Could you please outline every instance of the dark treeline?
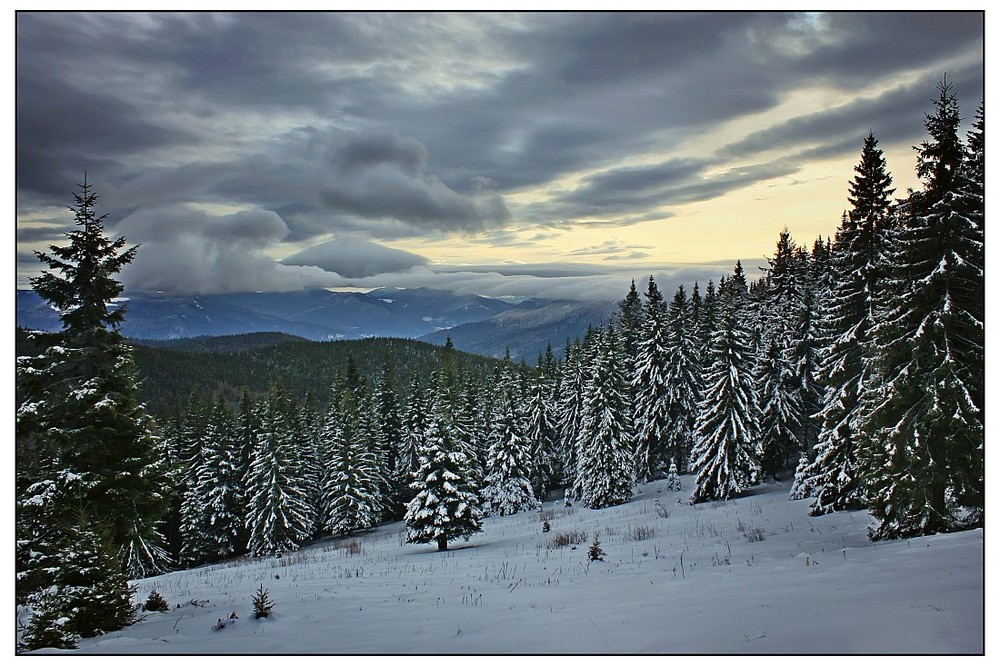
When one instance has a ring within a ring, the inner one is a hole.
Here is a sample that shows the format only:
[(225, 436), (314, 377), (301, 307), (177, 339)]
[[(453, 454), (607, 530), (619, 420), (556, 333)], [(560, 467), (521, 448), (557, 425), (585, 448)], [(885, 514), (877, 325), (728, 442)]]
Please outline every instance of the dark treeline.
[[(44, 645), (47, 615), (65, 608), (45, 567), (81, 535), (106, 547), (131, 577), (238, 556), (282, 553), (325, 535), (350, 535), (389, 520), (406, 520), (410, 541), (439, 545), (477, 532), (483, 516), (533, 510), (555, 492), (596, 510), (630, 500), (635, 483), (692, 474), (691, 502), (727, 500), (759, 482), (788, 481), (791, 499), (810, 499), (810, 513), (866, 508), (872, 515), (871, 539), (897, 538), (982, 526), (984, 502), (984, 117), (981, 105), (969, 135), (959, 136), (959, 107), (950, 86), (944, 82), (926, 123), (928, 139), (916, 148), (921, 189), (897, 198), (875, 135), (866, 135), (836, 235), (800, 244), (783, 230), (758, 279), (750, 280), (739, 262), (729, 274), (662, 295), (654, 279), (628, 289), (613, 320), (594, 326), (556, 359), (550, 349), (532, 368), (505, 360), (484, 365), (446, 345), (414, 368), (404, 345), (379, 349), (361, 341), (335, 366), (287, 368), (276, 347), (253, 350), (286, 371), (283, 383), (269, 382), (266, 390), (234, 374), (223, 389), (206, 383), (151, 420), (139, 413), (133, 397), (113, 411), (126, 421), (92, 424), (110, 398), (85, 382), (50, 392), (75, 359), (92, 360), (94, 327), (114, 329), (113, 313), (92, 326), (67, 321), (67, 332), (38, 355), (19, 359), (18, 463), (19, 597), (45, 611), (29, 636)], [(95, 454), (83, 467), (74, 447), (95, 448), (77, 432), (81, 421), (121, 435), (124, 449), (142, 443), (129, 458), (142, 482), (128, 491), (146, 502), (109, 505), (123, 478), (112, 462)], [(136, 376), (122, 342), (109, 333), (105, 356), (123, 384), (115, 395), (134, 396)], [(324, 389), (290, 390), (299, 374), (323, 380)], [(110, 514), (132, 516), (128, 525)]]

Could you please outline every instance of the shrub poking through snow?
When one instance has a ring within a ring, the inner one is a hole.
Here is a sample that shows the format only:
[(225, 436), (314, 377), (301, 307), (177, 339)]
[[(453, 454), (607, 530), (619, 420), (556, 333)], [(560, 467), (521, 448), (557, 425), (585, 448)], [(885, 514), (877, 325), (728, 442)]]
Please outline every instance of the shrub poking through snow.
[(259, 590), (252, 597), (254, 617), (258, 619), (269, 616), (273, 608), (274, 604), (268, 597), (268, 591), (263, 588), (262, 583)]
[(575, 546), (586, 541), (587, 537), (587, 533), (580, 531), (575, 530), (566, 532), (558, 532), (550, 541), (547, 547), (550, 549), (567, 547), (568, 546)]

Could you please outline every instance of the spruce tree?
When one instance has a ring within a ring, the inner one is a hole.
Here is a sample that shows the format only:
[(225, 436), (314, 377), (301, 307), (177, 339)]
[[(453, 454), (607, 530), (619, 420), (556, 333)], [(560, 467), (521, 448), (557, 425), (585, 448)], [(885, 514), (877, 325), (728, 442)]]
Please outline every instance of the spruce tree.
[(390, 503), (392, 516), (402, 518), (409, 502), (416, 495), (411, 487), (413, 475), (419, 468), (419, 452), (425, 441), (429, 411), (428, 401), (418, 377), (413, 375), (407, 401), (402, 416), (402, 426), (400, 446), (391, 473), (393, 493)]
[(760, 462), (762, 479), (775, 478), (785, 468), (789, 456), (800, 451), (799, 436), (803, 417), (798, 393), (794, 390), (796, 385), (794, 368), (786, 350), (781, 349), (776, 338), (772, 336), (758, 365), (757, 380), (760, 392), (760, 429), (761, 441)]
[(506, 515), (539, 508), (539, 502), (535, 495), (530, 482), (532, 462), (530, 444), (525, 435), (524, 421), (521, 398), (513, 371), (508, 366), (502, 374), (501, 384), (496, 388), (499, 399), (498, 419), (491, 438), (487, 462), (487, 472), (481, 494), (483, 510), (490, 515)]
[(844, 218), (836, 233), (831, 260), (834, 273), (829, 297), (824, 307), (819, 329), (825, 343), (817, 375), (825, 390), (818, 416), (821, 426), (814, 462), (801, 471), (807, 477), (803, 482), (816, 495), (811, 511), (814, 515), (836, 510), (856, 508), (862, 503), (857, 454), (860, 389), (870, 381), (873, 330), (877, 321), (876, 306), (888, 270), (887, 263), (888, 237), (892, 226), (891, 182), (882, 153), (873, 134), (869, 132), (863, 143), (861, 161), (855, 168), (856, 176), (850, 184), (849, 199), (853, 207)]
[(224, 399), (220, 396), (212, 410), (203, 445), (201, 465), (194, 475), (200, 491), (196, 494), (204, 501), (203, 516), (204, 541), (206, 558), (210, 561), (224, 559), (240, 553), (242, 548), (239, 538), (244, 520), (243, 482), (238, 463), (235, 418)]
[(381, 514), (381, 499), (379, 495), (379, 477), (375, 455), (361, 440), (358, 425), (360, 421), (354, 393), (346, 388), (342, 393), (338, 404), (330, 408), (321, 435), (321, 440), (329, 466), (323, 487), (324, 500), (323, 504), (326, 508), (325, 527), (332, 535), (344, 535), (375, 526)]
[(635, 437), (634, 472), (635, 478), (646, 481), (651, 480), (666, 467), (675, 452), (668, 450), (667, 440), (670, 435), (671, 417), (669, 370), (670, 354), (674, 351), (671, 347), (671, 329), (668, 320), (668, 312), (652, 274), (648, 281), (646, 292), (645, 317), (642, 324), (638, 346), (638, 353), (631, 381), (634, 394), (633, 418)]
[(745, 319), (746, 282), (739, 279), (739, 265), (733, 279), (720, 281), (718, 308), (718, 325), (712, 338), (704, 384), (704, 396), (700, 405), (695, 434), (695, 445), (691, 455), (693, 469), (696, 473), (695, 489), (690, 500), (695, 503), (716, 499), (727, 499), (757, 482), (759, 475), (758, 449), (760, 442), (758, 406), (749, 328)]
[(561, 366), (560, 379), (560, 399), (557, 405), (557, 422), (559, 435), (560, 463), (561, 474), (560, 481), (566, 487), (571, 495), (578, 473), (577, 443), (582, 420), (584, 369), (581, 364), (584, 354), (580, 342), (576, 341), (573, 345), (567, 344), (565, 351), (565, 359)]
[(404, 520), (408, 531), (408, 541), (412, 543), (436, 543), (439, 550), (447, 550), (449, 541), (459, 538), (467, 539), (473, 534), (481, 530), (481, 514), (479, 496), (466, 477), (468, 462), (466, 455), (458, 451), (448, 423), (447, 408), (442, 397), (436, 394), (432, 408), (426, 418), (425, 430), (418, 449), (418, 467), (415, 471), (411, 486), (416, 494), (408, 504)]
[(554, 413), (555, 390), (553, 374), (555, 370), (550, 357), (550, 363), (540, 363), (538, 371), (530, 384), (526, 417), (526, 434), (530, 459), (530, 481), (535, 497), (543, 500), (549, 491), (558, 484), (557, 440), (558, 431)]
[(582, 421), (578, 444), (578, 482), (580, 489), (579, 497), (589, 508), (598, 509), (625, 503), (633, 497), (633, 440), (630, 411), (627, 405), (627, 383), (626, 372), (620, 357), (619, 342), (614, 328), (610, 323), (605, 333), (596, 333), (594, 340), (595, 350), (590, 364), (583, 397)]
[(694, 441), (694, 431), (701, 394), (701, 360), (699, 356), (694, 314), (682, 284), (677, 290), (667, 312), (667, 326), (669, 331), (665, 378), (667, 387), (666, 402), (669, 421), (666, 429), (665, 448), (669, 462), (678, 464), (681, 470), (686, 471)]
[(295, 430), (289, 420), (287, 400), (279, 390), (272, 388), (266, 399), (259, 407), (259, 430), (256, 435), (253, 456), (246, 481), (246, 495), (248, 504), (246, 524), (249, 535), (248, 549), (252, 555), (259, 556), (297, 549), (312, 531), (312, 517), (306, 494), (297, 475), (295, 444), (288, 435)]
[(981, 524), (983, 511), (984, 383), (984, 248), (981, 185), (969, 171), (965, 148), (958, 133), (960, 118), (957, 98), (947, 82), (940, 83), (934, 113), (927, 115), (925, 125), (930, 138), (918, 147), (917, 173), (924, 185), (923, 191), (913, 192), (900, 207), (900, 226), (892, 238), (893, 275), (886, 283), (874, 336), (874, 376), (863, 392), (859, 455), (864, 491), (876, 525), (869, 530), (871, 539), (898, 538), (947, 531)]
[(17, 508), (26, 518), (21, 525), (32, 525), (31, 531), (18, 530), (18, 600), (32, 607), (37, 618), (30, 623), (22, 640), (26, 648), (32, 650), (44, 647), (72, 647), (78, 637), (89, 637), (119, 629), (134, 622), (136, 618), (132, 602), (133, 589), (128, 584), (116, 553), (111, 552), (99, 528), (90, 521), (84, 499), (92, 488), (100, 483), (96, 476), (63, 471), (27, 488)]
[(402, 437), (402, 418), (399, 407), (394, 366), (385, 358), (377, 380), (373, 402), (375, 422), (375, 451), (377, 467), (381, 472), (379, 476), (380, 482), (379, 493), (383, 501), (383, 510), (385, 517), (390, 517), (393, 513), (391, 502), (393, 491), (392, 469), (398, 456)]
[[(138, 380), (131, 349), (118, 329), (125, 318), (125, 308), (117, 302), (124, 288), (115, 275), (136, 256), (137, 247), (125, 249), (126, 239), (110, 240), (105, 234), (102, 216), (95, 215), (97, 196), (85, 180), (71, 207), (76, 228), (67, 233), (68, 244), (35, 254), (50, 270), (31, 280), (32, 288), (60, 314), (61, 332), (33, 335), (45, 348), (41, 354), (17, 359), (16, 449), (19, 466), (17, 477), (19, 491), (34, 483), (53, 480), (58, 473), (86, 475), (90, 482), (80, 487), (82, 514), (58, 527), (64, 531), (86, 525), (101, 525), (101, 545), (116, 556), (110, 569), (127, 570), (130, 575), (160, 571), (164, 567), (162, 537), (155, 531), (166, 510), (166, 478), (152, 423), (138, 399)], [(47, 517), (34, 512), (33, 519), (49, 521)]]

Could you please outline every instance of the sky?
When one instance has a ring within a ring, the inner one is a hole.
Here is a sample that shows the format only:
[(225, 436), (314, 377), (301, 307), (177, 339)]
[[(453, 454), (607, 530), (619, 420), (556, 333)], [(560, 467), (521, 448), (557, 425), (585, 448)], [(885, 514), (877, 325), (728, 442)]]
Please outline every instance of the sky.
[(185, 294), (337, 287), (427, 286), (497, 296), (616, 299), (651, 274), (662, 284), (717, 279), (739, 259), (751, 271), (766, 264), (783, 227), (802, 245), (831, 236), (848, 204), (847, 188), (868, 130), (880, 141), (899, 197), (917, 186), (914, 146), (927, 138), (923, 124), (943, 76), (954, 85), (964, 117), (971, 120), (984, 95), (984, 18), (981, 12), (800, 12), (306, 13), (78, 13), (21, 11), (16, 16), (16, 251), (18, 288), (42, 267), (32, 252), (62, 241), (73, 220), (66, 208), (86, 173), (109, 233), (140, 245), (135, 261), (120, 274), (127, 289)]

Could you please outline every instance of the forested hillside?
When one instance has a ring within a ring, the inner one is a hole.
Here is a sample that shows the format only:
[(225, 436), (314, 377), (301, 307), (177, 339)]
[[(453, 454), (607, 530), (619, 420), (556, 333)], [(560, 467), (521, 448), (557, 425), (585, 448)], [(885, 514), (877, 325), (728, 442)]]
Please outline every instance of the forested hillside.
[[(726, 502), (771, 479), (789, 481), (791, 499), (808, 499), (811, 515), (864, 508), (871, 514), (870, 540), (897, 539), (982, 527), (984, 520), (984, 115), (981, 105), (971, 132), (961, 138), (957, 98), (943, 82), (917, 153), (921, 189), (898, 199), (875, 135), (864, 136), (845, 211), (834, 236), (801, 243), (783, 230), (761, 279), (749, 280), (739, 261), (727, 275), (662, 295), (653, 277), (626, 290), (612, 319), (599, 322), (558, 356), (549, 348), (535, 366), (488, 359), (414, 341), (386, 339), (325, 343), (263, 336), (191, 341), (184, 349), (137, 345), (130, 351), (116, 329), (126, 311), (109, 309), (95, 289), (46, 274), (35, 287), (59, 305), (67, 331), (43, 336), (44, 345), (22, 339), (18, 367), (19, 540), (27, 545), (19, 562), (19, 599), (41, 607), (32, 635), (43, 645), (64, 607), (51, 593), (51, 563), (81, 538), (94, 559), (118, 551), (122, 570), (134, 577), (236, 557), (284, 554), (320, 537), (347, 535), (403, 518), (410, 542), (447, 544), (481, 530), (483, 518), (536, 510), (552, 493), (596, 510), (630, 502), (638, 483), (659, 479), (673, 492), (681, 474), (693, 474), (690, 503)], [(68, 251), (103, 257), (104, 296), (121, 293), (110, 275), (131, 257), (121, 242), (106, 244), (90, 211), (93, 198), (85, 188), (80, 217), (88, 225)], [(49, 518), (75, 516), (82, 510), (100, 511), (81, 528), (74, 517), (54, 528)], [(124, 518), (114, 500), (134, 507)], [(137, 394), (155, 418), (144, 415)]]

